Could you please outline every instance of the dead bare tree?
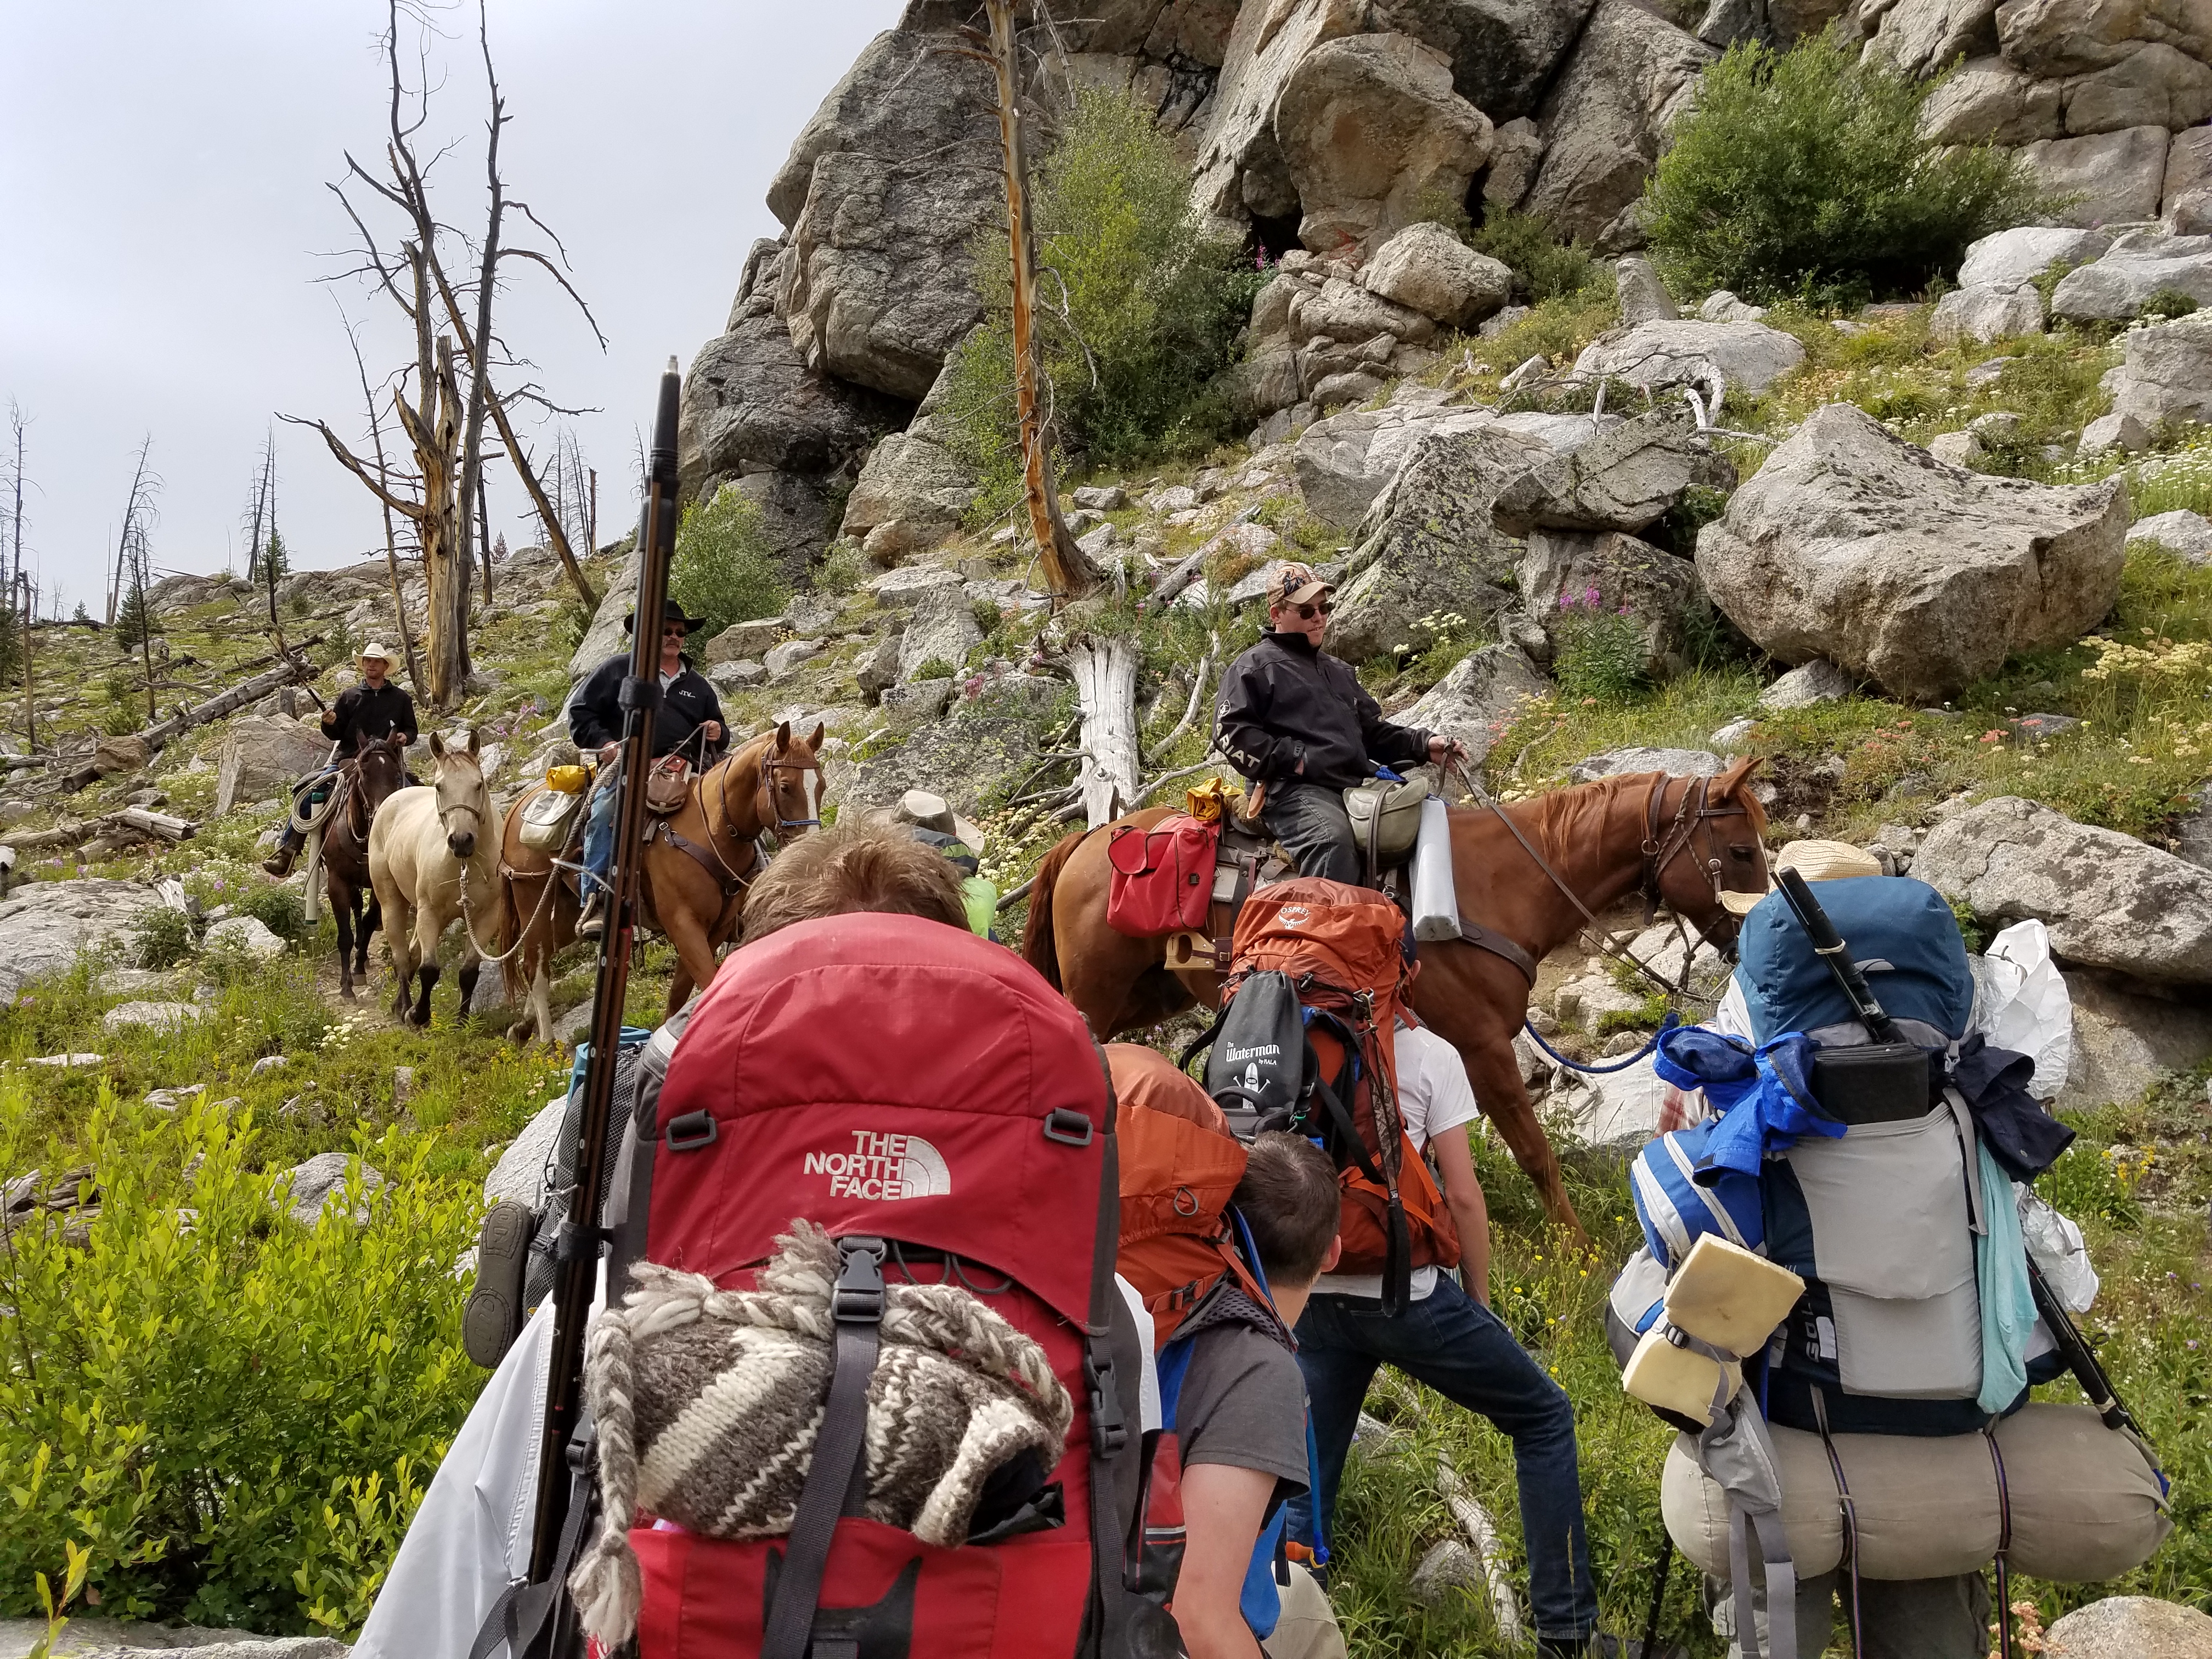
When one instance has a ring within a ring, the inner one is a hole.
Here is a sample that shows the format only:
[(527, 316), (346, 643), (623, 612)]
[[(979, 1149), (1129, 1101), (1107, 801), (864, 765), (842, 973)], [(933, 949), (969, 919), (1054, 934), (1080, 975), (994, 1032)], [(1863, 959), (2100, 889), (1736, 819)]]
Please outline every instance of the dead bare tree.
[(146, 523), (155, 514), (155, 501), (162, 481), (149, 467), (151, 433), (147, 434), (134, 460), (134, 471), (118, 538), (117, 553), (108, 587), (105, 621), (112, 626), (116, 621), (134, 538), (143, 536)]
[[(503, 398), (490, 376), (499, 343), (492, 322), (500, 263), (519, 258), (544, 267), (580, 309), (604, 348), (605, 341), (586, 304), (555, 260), (534, 248), (507, 246), (501, 236), (508, 206), (546, 230), (527, 204), (507, 200), (496, 164), (500, 131), (508, 118), (492, 67), (483, 6), (479, 0), (479, 40), (492, 98), (486, 162), (492, 200), (474, 284), (458, 287), (449, 279), (441, 250), (446, 232), (432, 207), (428, 170), (413, 147), (427, 120), (430, 90), (427, 64), (411, 88), (400, 64), (400, 17), (422, 21), (409, 0), (387, 0), (387, 27), (381, 43), (389, 65), (386, 174), (372, 173), (349, 151), (346, 182), (331, 185), (361, 239), (362, 264), (345, 274), (369, 276), (410, 320), (415, 337), (414, 361), (390, 388), (391, 404), (415, 459), (411, 475), (364, 462), (322, 420), (299, 421), (320, 431), (333, 456), (416, 531), (428, 588), (427, 678), (417, 688), (434, 708), (450, 707), (461, 693), (470, 670), (468, 636), (472, 542), (482, 492), (483, 420), (488, 413), (498, 428), (507, 459), (542, 513), (544, 492), (510, 422), (508, 402), (528, 400), (562, 413), (533, 385), (521, 385)], [(389, 254), (346, 191), (356, 183), (403, 216), (397, 254)], [(594, 604), (597, 597), (563, 537), (555, 542), (573, 584)], [(464, 398), (456, 374), (456, 345), (469, 370), (469, 392)]]
[[(428, 697), (426, 683), (417, 655), (411, 626), (407, 615), (398, 562), (393, 511), (389, 501), (379, 500), (396, 626), (401, 640), (408, 677), (417, 696)], [(390, 472), (377, 401), (368, 382), (355, 325), (345, 319), (341, 307), (341, 319), (346, 329), (367, 410), (379, 480), (389, 488)]]

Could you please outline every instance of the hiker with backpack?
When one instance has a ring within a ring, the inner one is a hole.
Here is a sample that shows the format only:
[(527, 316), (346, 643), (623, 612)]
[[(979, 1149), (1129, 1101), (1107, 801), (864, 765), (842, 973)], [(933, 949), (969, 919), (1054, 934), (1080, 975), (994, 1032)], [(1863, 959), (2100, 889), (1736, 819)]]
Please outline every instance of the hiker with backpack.
[[(1456, 1279), (1433, 1263), (1413, 1270), (1408, 1306), (1395, 1316), (1383, 1311), (1380, 1274), (1330, 1273), (1318, 1279), (1296, 1331), (1310, 1397), (1321, 1481), (1317, 1493), (1293, 1506), (1292, 1529), (1310, 1541), (1316, 1516), (1324, 1539), (1331, 1533), (1343, 1471), (1365, 1393), (1375, 1373), (1386, 1363), (1489, 1422), (1513, 1442), (1532, 1611), (1543, 1656), (1601, 1651), (1603, 1639), (1595, 1634), (1598, 1607), (1588, 1560), (1572, 1405), (1567, 1395), (1489, 1308), (1489, 1219), (1468, 1138), (1480, 1113), (1457, 1052), (1443, 1040), (1401, 1015), (1395, 1033), (1398, 1107), (1407, 1138), (1416, 1153), (1431, 1159), (1460, 1249)], [(1408, 951), (1407, 986), (1419, 970)]]
[(1334, 1166), (1317, 1146), (1291, 1133), (1261, 1133), (1246, 1147), (1200, 1085), (1153, 1049), (1119, 1042), (1105, 1049), (1117, 1101), (1116, 1133), (1121, 1148), (1120, 1277), (1143, 1298), (1152, 1325), (1162, 1428), (1152, 1455), (1142, 1562), (1144, 1592), (1171, 1608), (1189, 1659), (1252, 1659), (1264, 1643), (1271, 1659), (1340, 1659), (1345, 1649), (1324, 1597), (1304, 1566), (1287, 1567), (1285, 1504), (1307, 1493), (1312, 1479), (1304, 1384), (1291, 1336), (1314, 1280), (1338, 1259), (1338, 1187)]
[(1290, 854), (1299, 874), (1358, 885), (1363, 869), (1343, 792), (1368, 781), (1380, 766), (1400, 768), (1465, 758), (1464, 745), (1446, 736), (1389, 723), (1349, 665), (1322, 649), (1334, 591), (1304, 564), (1291, 562), (1279, 566), (1267, 586), (1268, 630), (1223, 674), (1217, 699), (1215, 745), (1256, 788), (1259, 817)]

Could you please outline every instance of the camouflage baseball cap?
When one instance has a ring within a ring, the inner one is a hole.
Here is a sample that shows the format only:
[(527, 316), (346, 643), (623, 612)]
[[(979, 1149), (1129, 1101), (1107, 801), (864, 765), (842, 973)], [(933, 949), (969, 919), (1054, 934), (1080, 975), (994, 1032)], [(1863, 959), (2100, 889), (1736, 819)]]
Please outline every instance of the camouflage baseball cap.
[(1297, 562), (1285, 562), (1278, 568), (1266, 592), (1269, 607), (1310, 604), (1333, 591), (1329, 585), (1322, 581), (1309, 566)]

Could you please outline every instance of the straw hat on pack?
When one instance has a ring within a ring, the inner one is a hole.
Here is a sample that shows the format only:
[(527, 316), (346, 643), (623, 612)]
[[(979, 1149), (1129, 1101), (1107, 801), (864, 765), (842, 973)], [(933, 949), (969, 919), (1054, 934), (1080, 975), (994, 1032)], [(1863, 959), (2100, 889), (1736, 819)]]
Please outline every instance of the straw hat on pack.
[[(1771, 871), (1795, 870), (1808, 882), (1839, 878), (1879, 876), (1886, 873), (1873, 855), (1850, 843), (1824, 840), (1801, 840), (1786, 844), (1771, 860)], [(1771, 882), (1766, 892), (1723, 891), (1720, 896), (1723, 905), (1733, 915), (1744, 917), (1774, 888)]]
[(898, 806), (890, 812), (891, 823), (914, 826), (954, 837), (979, 855), (985, 850), (985, 833), (973, 821), (955, 812), (944, 798), (931, 792), (916, 789), (905, 792)]

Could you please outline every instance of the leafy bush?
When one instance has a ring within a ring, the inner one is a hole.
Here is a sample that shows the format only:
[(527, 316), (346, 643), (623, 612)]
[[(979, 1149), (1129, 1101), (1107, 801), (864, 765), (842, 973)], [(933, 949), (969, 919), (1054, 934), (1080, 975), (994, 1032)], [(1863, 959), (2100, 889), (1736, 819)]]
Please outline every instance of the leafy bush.
[(1471, 247), (1506, 264), (1513, 272), (1515, 301), (1532, 305), (1577, 294), (1592, 286), (1610, 289), (1610, 275), (1599, 268), (1586, 246), (1579, 241), (1562, 242), (1550, 223), (1539, 216), (1506, 210), (1487, 216), (1480, 228), (1467, 238)]
[(257, 884), (247, 888), (234, 907), (237, 913), (254, 917), (280, 938), (295, 944), (307, 934), (301, 895), (289, 886)]
[(1753, 42), (1735, 45), (1705, 75), (1695, 110), (1681, 122), (1646, 187), (1646, 222), (1662, 270), (1681, 287), (1700, 292), (1725, 286), (1757, 301), (1797, 295), (1837, 301), (1915, 292), (1955, 265), (1973, 239), (2032, 218), (2045, 204), (2037, 185), (2010, 152), (1987, 146), (1941, 148), (1921, 136), (1917, 122), (1936, 82), (1916, 82), (1881, 63), (1861, 64), (1856, 45), (1834, 32), (1780, 53)]
[(1627, 605), (1609, 608), (1594, 586), (1579, 598), (1563, 593), (1555, 632), (1553, 672), (1563, 695), (1608, 706), (1626, 702), (1645, 687), (1644, 631)]
[(163, 903), (142, 912), (131, 925), (132, 959), (138, 968), (158, 971), (174, 967), (191, 957), (196, 942), (191, 919), (183, 912)]
[[(1041, 161), (1032, 197), (1040, 270), (1037, 339), (1058, 444), (1097, 465), (1123, 466), (1159, 453), (1202, 447), (1224, 430), (1228, 410), (1208, 393), (1207, 384), (1227, 362), (1231, 343), (1261, 279), (1234, 244), (1206, 234), (1191, 210), (1184, 164), (1146, 108), (1121, 93), (1081, 92), (1058, 140)], [(955, 354), (945, 415), (956, 450), (984, 483), (973, 513), (985, 522), (1018, 497), (1020, 462), (1013, 386), (1010, 256), (1004, 232), (987, 228), (975, 240), (976, 279), (988, 320)]]
[(2191, 315), (2199, 308), (2193, 297), (2178, 289), (2169, 287), (2159, 289), (2146, 301), (2138, 314), (2143, 317), (2172, 319)]
[(849, 538), (841, 538), (830, 543), (824, 550), (814, 573), (817, 587), (826, 592), (840, 595), (853, 592), (870, 574), (872, 565), (858, 544)]
[[(428, 1144), (358, 1139), (356, 1149), (390, 1178), (373, 1196), (355, 1175), (311, 1227), (286, 1218), (276, 1203), (283, 1176), (253, 1172), (252, 1115), (196, 1104), (174, 1115), (119, 1106), (104, 1090), (81, 1146), (92, 1172), (78, 1190), (99, 1206), (90, 1224), (65, 1228), (70, 1212), (17, 1227), (0, 1260), (0, 1297), (14, 1310), (0, 1382), (0, 1461), (11, 1473), (0, 1507), (0, 1612), (35, 1612), (35, 1574), (61, 1570), (71, 1542), (92, 1552), (87, 1583), (104, 1614), (292, 1632), (358, 1627), (428, 1480), (481, 1381), (459, 1347), (462, 1290), (451, 1265), (471, 1239), (477, 1208), (471, 1191), (428, 1176)], [(40, 1161), (20, 1134), (28, 1108), (22, 1083), (0, 1083), (0, 1177)]]
[(955, 666), (943, 658), (933, 657), (921, 663), (911, 678), (914, 682), (954, 678), (956, 673)]
[(738, 623), (777, 615), (789, 599), (788, 589), (768, 540), (759, 504), (736, 488), (725, 485), (709, 501), (690, 505), (683, 514), (669, 578), (669, 594), (690, 613), (702, 619), (702, 636), (710, 638)]

